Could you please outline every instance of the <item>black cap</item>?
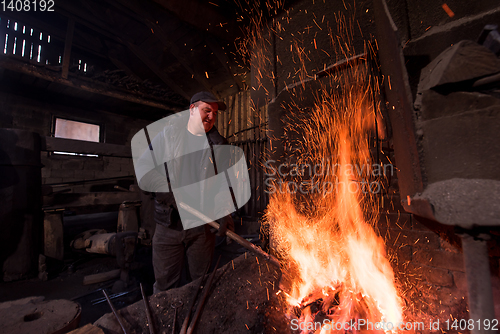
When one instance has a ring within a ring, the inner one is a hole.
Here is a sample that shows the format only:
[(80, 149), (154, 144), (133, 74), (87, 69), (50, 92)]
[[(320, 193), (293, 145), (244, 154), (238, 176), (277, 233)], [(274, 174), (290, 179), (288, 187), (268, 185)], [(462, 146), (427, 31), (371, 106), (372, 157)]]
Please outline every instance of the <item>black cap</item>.
[(202, 91), (193, 95), (190, 101), (190, 104), (200, 101), (208, 103), (214, 103), (214, 102), (218, 104), (218, 110), (222, 110), (223, 111), (227, 109), (226, 105), (223, 101), (219, 101), (212, 93), (206, 91)]

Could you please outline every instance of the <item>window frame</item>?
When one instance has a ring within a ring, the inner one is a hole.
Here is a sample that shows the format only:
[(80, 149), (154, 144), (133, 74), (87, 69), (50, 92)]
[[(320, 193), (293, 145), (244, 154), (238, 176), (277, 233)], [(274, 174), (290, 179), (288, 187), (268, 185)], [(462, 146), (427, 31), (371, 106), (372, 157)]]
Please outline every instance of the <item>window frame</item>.
[[(65, 116), (57, 115), (53, 114), (52, 116), (50, 136), (56, 138), (66, 139), (73, 140), (86, 141), (84, 140), (61, 137), (55, 137), (56, 123), (58, 118), (67, 121), (71, 121), (93, 125), (99, 126), (99, 142), (89, 141), (87, 142), (100, 143), (104, 143), (105, 136), (104, 125), (102, 122), (90, 121), (88, 119), (84, 118), (69, 116)], [(58, 152), (54, 151), (49, 153), (53, 156), (64, 157), (75, 157), (96, 158), (101, 157), (100, 155), (72, 152)]]

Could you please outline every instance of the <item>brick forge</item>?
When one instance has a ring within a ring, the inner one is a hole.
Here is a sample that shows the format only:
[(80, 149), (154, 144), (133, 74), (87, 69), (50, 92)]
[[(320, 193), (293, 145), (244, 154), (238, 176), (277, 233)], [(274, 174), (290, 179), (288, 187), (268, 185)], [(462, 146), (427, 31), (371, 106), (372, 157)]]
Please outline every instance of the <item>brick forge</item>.
[[(428, 219), (406, 212), (402, 205), (402, 201), (408, 201), (400, 198), (397, 180), (394, 176), (386, 186), (387, 192), (383, 197), (380, 210), (380, 218), (376, 230), (385, 242), (387, 255), (392, 265), (400, 294), (403, 299), (404, 315), (404, 321), (417, 322), (424, 321), (425, 329), (422, 333), (436, 332), (429, 329), (429, 322), (440, 322), (440, 328), (448, 333), (470, 333), (466, 330), (446, 330), (446, 320), (450, 325), (456, 320), (469, 320), (470, 316), (469, 312), (468, 291), (462, 244), (459, 232), (454, 226), (444, 225)], [(496, 231), (489, 231), (488, 251), (496, 319), (500, 317), (500, 281), (499, 277), (500, 265), (500, 239)], [(388, 157), (394, 162), (394, 157), (392, 153)]]
[[(405, 212), (399, 202), (399, 195), (385, 196), (385, 204), (380, 217), (378, 228), (379, 235), (384, 238), (388, 255), (395, 273), (397, 284), (403, 300), (405, 321), (423, 321), (426, 325), (425, 332), (430, 332), (428, 325), (429, 321), (438, 321), (469, 319), (467, 301), (467, 287), (462, 249), (460, 239), (456, 236), (451, 228)], [(498, 257), (494, 254), (490, 254), (490, 264), (496, 263), (496, 268), (492, 268), (492, 276), (498, 276)]]

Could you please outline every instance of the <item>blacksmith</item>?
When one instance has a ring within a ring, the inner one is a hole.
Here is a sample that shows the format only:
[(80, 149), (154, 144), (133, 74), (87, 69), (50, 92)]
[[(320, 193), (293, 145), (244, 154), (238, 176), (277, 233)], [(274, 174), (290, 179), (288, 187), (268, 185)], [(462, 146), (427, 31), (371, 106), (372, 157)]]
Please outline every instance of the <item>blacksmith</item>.
[[(161, 164), (156, 164), (145, 154), (138, 162), (139, 169), (148, 170), (139, 180), (140, 189), (156, 192), (154, 218), (156, 222), (156, 228), (153, 240), (153, 263), (155, 276), (154, 293), (179, 286), (183, 265), (186, 259), (190, 276), (193, 281), (202, 276), (212, 262), (215, 244), (215, 235), (208, 225), (200, 222), (198, 218), (178, 208), (176, 201), (180, 199), (185, 203), (194, 203), (205, 212), (213, 211), (220, 225), (217, 235), (224, 236), (227, 228), (234, 229), (230, 213), (235, 210), (231, 195), (227, 188), (217, 183), (208, 183), (200, 191), (192, 192), (190, 184), (214, 178), (217, 174), (217, 160), (214, 155), (214, 145), (227, 145), (227, 140), (220, 135), (215, 126), (218, 112), (226, 109), (226, 105), (209, 92), (199, 92), (191, 98), (189, 111), (167, 123), (151, 142), (150, 149), (154, 154), (154, 159)], [(171, 189), (176, 189), (175, 196)], [(211, 188), (208, 193), (206, 188)], [(160, 162), (166, 162), (163, 166)]]

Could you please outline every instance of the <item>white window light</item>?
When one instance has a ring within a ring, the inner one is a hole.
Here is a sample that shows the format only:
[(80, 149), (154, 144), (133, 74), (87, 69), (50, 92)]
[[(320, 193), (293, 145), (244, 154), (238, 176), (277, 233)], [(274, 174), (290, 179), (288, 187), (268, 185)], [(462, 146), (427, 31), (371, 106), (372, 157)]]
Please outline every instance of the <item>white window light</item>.
[(7, 33), (5, 37), (4, 53), (5, 55), (7, 52), (8, 39), (9, 35)]
[[(95, 142), (99, 142), (100, 134), (100, 126), (95, 124), (88, 123), (75, 121), (61, 118), (55, 118), (55, 129), (54, 136), (58, 138), (62, 138)], [(79, 156), (83, 156), (96, 157), (99, 155), (91, 154), (87, 154), (71, 152), (60, 152), (58, 151), (54, 154), (61, 154)]]

